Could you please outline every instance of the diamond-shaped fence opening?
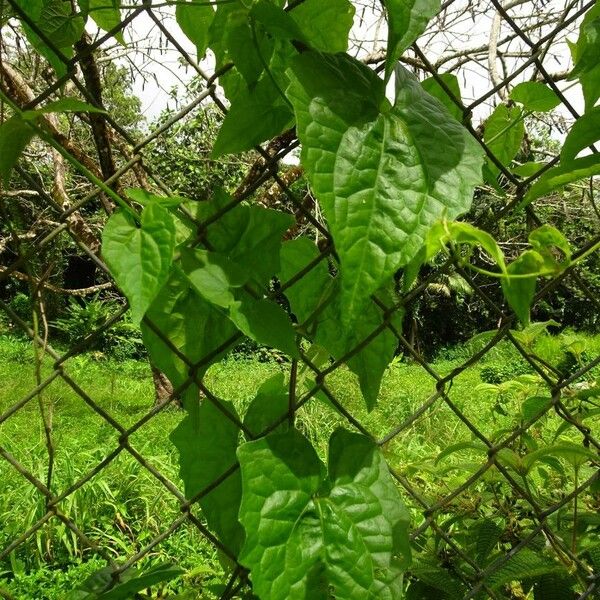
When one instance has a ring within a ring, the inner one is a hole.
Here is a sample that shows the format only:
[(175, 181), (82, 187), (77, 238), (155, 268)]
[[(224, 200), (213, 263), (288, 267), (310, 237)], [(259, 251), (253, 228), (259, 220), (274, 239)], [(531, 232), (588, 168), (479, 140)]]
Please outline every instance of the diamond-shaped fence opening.
[[(522, 207), (526, 192), (559, 161), (560, 143), (548, 131), (564, 133), (581, 112), (570, 89), (568, 45), (593, 2), (445, 2), (427, 30), (401, 59), (454, 113), (486, 151), (487, 184), (477, 189), (472, 210), (463, 219), (494, 235), (509, 258), (528, 246), (525, 233), (546, 223), (560, 226), (566, 215), (579, 226), (567, 233), (572, 250), (572, 265), (541, 281), (532, 304), (549, 321), (537, 330), (519, 330), (516, 316), (504, 302), (499, 281), (489, 277), (490, 256), (473, 249), (471, 270), (458, 250), (425, 267), (408, 290), (399, 285), (390, 298), (373, 297), (364, 318), (375, 325), (357, 330), (353, 346), (323, 360), (308, 347), (317, 314), (296, 318), (298, 360), (254, 345), (268, 358), (241, 373), (227, 357), (221, 371), (207, 368), (249, 342), (234, 326), (200, 353), (187, 347), (197, 336), (211, 336), (202, 323), (181, 322), (174, 340), (149, 311), (144, 318), (145, 342), (166, 348), (180, 379), (171, 385), (145, 358), (142, 341), (129, 321), (127, 304), (104, 263), (100, 243), (104, 212), (113, 212), (115, 196), (137, 213), (140, 206), (124, 194), (129, 187), (176, 197), (155, 166), (161, 145), (187, 119), (228, 112), (219, 83), (233, 65), (215, 66), (211, 55), (199, 65), (174, 23), (174, 3), (147, 2), (121, 8), (121, 22), (99, 24), (107, 30), (81, 36), (69, 58), (21, 1), (0, 2), (3, 11), (0, 71), (3, 122), (16, 110), (33, 110), (66, 90), (93, 105), (103, 106), (98, 65), (110, 61), (158, 83), (180, 72), (189, 82), (189, 97), (145, 134), (118, 119), (119, 110), (60, 119), (51, 113), (41, 116), (42, 136), (17, 163), (11, 185), (0, 188), (0, 303), (6, 352), (8, 391), (0, 396), (0, 573), (8, 582), (39, 564), (90, 564), (87, 574), (101, 568), (106, 589), (121, 585), (167, 561), (181, 566), (192, 589), (221, 598), (249, 597), (249, 573), (207, 520), (198, 503), (239, 475), (238, 462), (216, 473), (207, 460), (210, 484), (184, 490), (169, 434), (182, 422), (181, 401), (192, 388), (248, 441), (294, 422), (324, 456), (328, 435), (341, 425), (365, 434), (379, 446), (412, 516), (413, 565), (405, 578), (412, 598), (545, 598), (550, 589), (566, 598), (594, 598), (600, 590), (598, 451), (600, 447), (597, 382), (600, 371), (600, 345), (565, 332), (561, 357), (546, 341), (556, 319), (598, 328), (598, 213), (593, 178), (568, 194), (547, 193)], [(340, 269), (335, 246), (320, 208), (295, 160), (300, 143), (291, 129), (235, 162), (237, 189), (211, 213), (201, 208), (216, 191), (173, 206), (188, 229), (180, 250), (211, 249), (210, 226), (230, 227), (236, 210), (249, 205), (275, 209), (294, 217), (283, 237), (291, 240), (307, 234), (317, 241), (312, 258), (251, 294), (285, 303), (319, 271), (329, 277)], [(526, 114), (531, 131), (508, 158), (498, 140), (511, 134), (512, 123), (492, 135), (480, 125), (499, 101), (509, 112), (516, 105), (509, 92), (521, 81), (541, 81), (561, 102), (560, 113)], [(387, 57), (379, 39), (386, 26), (379, 3), (359, 3), (350, 52), (380, 73)], [(367, 411), (359, 384), (345, 365), (385, 339), (398, 347), (386, 371), (376, 407)], [(241, 417), (264, 380), (282, 373), (288, 390), (286, 410), (258, 430)], [(66, 293), (79, 308), (79, 298), (96, 296), (98, 312), (83, 334), (71, 333), (68, 347), (47, 332), (60, 329), (51, 304)], [(60, 260), (65, 253), (92, 267), (89, 287), (63, 286)], [(481, 333), (433, 362), (422, 336), (460, 338), (464, 327)], [(54, 53), (51, 70), (35, 52), (25, 53), (18, 23)], [(141, 358), (135, 367), (106, 358), (110, 344), (126, 341)], [(540, 164), (520, 172), (507, 167), (523, 145)], [(475, 308), (463, 311), (464, 323), (455, 321), (449, 307), (458, 298)], [(148, 594), (176, 592), (179, 579), (169, 589), (148, 579)], [(205, 155), (196, 173), (206, 174), (216, 164)], [(561, 316), (557, 307), (565, 294), (574, 300)], [(114, 45), (114, 36), (124, 32), (131, 48)], [(118, 308), (102, 312), (102, 299), (111, 296)], [(97, 155), (85, 151), (77, 136), (85, 136)], [(29, 296), (16, 303), (14, 291), (25, 287)], [(135, 395), (135, 412), (119, 400)], [(0, 581), (0, 597), (12, 597)], [(448, 74), (456, 74), (462, 97)], [(15, 502), (9, 511), (2, 497)]]

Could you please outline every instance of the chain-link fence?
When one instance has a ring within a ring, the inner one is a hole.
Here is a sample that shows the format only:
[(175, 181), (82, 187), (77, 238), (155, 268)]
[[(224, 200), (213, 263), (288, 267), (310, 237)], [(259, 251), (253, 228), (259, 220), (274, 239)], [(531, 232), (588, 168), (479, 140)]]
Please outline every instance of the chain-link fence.
[[(598, 406), (595, 383), (600, 356), (586, 348), (568, 371), (549, 363), (534, 348), (544, 329), (529, 338), (518, 331), (516, 318), (503, 302), (499, 283), (467, 269), (455, 255), (425, 271), (409, 291), (399, 292), (392, 306), (373, 300), (383, 316), (381, 324), (345, 355), (323, 365), (307, 354), (299, 338), (301, 360), (280, 360), (289, 383), (289, 410), (260, 434), (264, 435), (285, 421), (327, 414), (375, 440), (387, 456), (390, 469), (413, 516), (411, 537), (419, 553), (431, 549), (437, 563), (418, 562), (407, 577), (447, 597), (526, 598), (529, 590), (518, 575), (532, 555), (547, 557), (572, 578), (571, 597), (592, 598), (598, 594), (600, 570), (592, 557), (597, 537), (599, 417), (583, 411), (582, 406)], [(42, 531), (61, 522), (76, 545), (107, 562), (109, 578), (116, 585), (171, 537), (192, 529), (228, 559), (220, 598), (233, 598), (247, 590), (248, 573), (206, 525), (197, 502), (238, 470), (235, 464), (190, 499), (163, 471), (162, 462), (144, 455), (143, 435), (150, 423), (162, 418), (190, 385), (196, 385), (204, 398), (228, 416), (248, 439), (256, 437), (227, 407), (204, 373), (205, 366), (240, 343), (244, 335), (235, 332), (207, 355), (191, 361), (147, 315), (145, 323), (187, 368), (188, 378), (135, 422), (120, 423), (113, 415), (112, 404), (96, 398), (73, 361), (125, 317), (126, 307), (65, 352), (55, 348), (45, 334), (43, 305), (55, 288), (33, 260), (69, 238), (98, 269), (106, 272), (96, 227), (89, 224), (87, 206), (99, 202), (112, 212), (110, 191), (124, 197), (123, 188), (132, 184), (167, 195), (172, 193), (147, 164), (154, 142), (208, 102), (227, 112), (216, 82), (230, 65), (209, 73), (194, 60), (160, 9), (148, 2), (123, 11), (124, 20), (93, 40), (85, 35), (71, 59), (55, 48), (66, 72), (41, 90), (33, 90), (7, 58), (2, 61), (1, 92), (20, 109), (33, 110), (67, 85), (90, 104), (101, 105), (101, 92), (93, 75), (96, 57), (114, 35), (149, 19), (167, 47), (203, 82), (194, 99), (142, 140), (132, 136), (110, 113), (81, 118), (95, 139), (99, 160), (86, 155), (50, 114), (42, 117), (48, 151), (63, 155), (60, 164), (70, 163), (93, 189), (74, 202), (47, 189), (30, 166), (36, 156), (23, 159), (15, 175), (30, 189), (1, 191), (2, 218), (14, 222), (8, 202), (25, 198), (52, 224), (8, 234), (3, 253), (9, 244), (12, 258), (0, 268), (3, 286), (12, 279), (28, 282), (37, 317), (28, 323), (4, 295), (0, 305), (12, 329), (24, 332), (34, 345), (36, 370), (28, 392), (0, 408), (0, 428), (23, 415), (40, 420), (48, 462), (31, 466), (26, 449), (0, 447), (4, 473), (15, 472), (31, 484), (34, 517), (0, 549), (0, 564), (11, 564), (12, 557)], [(527, 177), (518, 176), (484, 144), (481, 130), (472, 125), (471, 116), (525, 78), (544, 82), (562, 101), (561, 122), (580, 116), (564, 91), (564, 74), (549, 71), (566, 58), (555, 54), (558, 41), (576, 32), (583, 14), (594, 4), (521, 2), (503, 3), (493, 0), (456, 9), (471, 20), (459, 26), (457, 37), (468, 49), (439, 50), (433, 37), (415, 43), (403, 60), (422, 77), (429, 76), (456, 102), (465, 124), (500, 173), (498, 189), (483, 188), (476, 193), (496, 201), (491, 210), (468, 213), (473, 224), (494, 232), (510, 247), (512, 232), (500, 223), (516, 223), (526, 231), (557, 218), (547, 203), (572, 203), (564, 210), (581, 211), (582, 222), (590, 216), (592, 236), (572, 235), (574, 261), (598, 246), (598, 214), (595, 210), (593, 182), (578, 195), (550, 195), (521, 209), (519, 205), (531, 184), (559, 160), (549, 142), (545, 166)], [(229, 202), (204, 221), (187, 212), (198, 233), (193, 248), (207, 248), (206, 228), (243, 203), (273, 205), (294, 216), (296, 225), (288, 235), (310, 230), (319, 240), (320, 254), (291, 278), (263, 291), (268, 298), (279, 298), (321, 264), (335, 270), (335, 247), (310, 191), (294, 185), (302, 176), (301, 168), (285, 160), (300, 146), (292, 130), (256, 150), (246, 176)], [(100, 523), (91, 531), (83, 530), (68, 501), (127, 454), (149, 475), (157, 492), (179, 513), (160, 533), (139, 543), (135, 552), (106, 547), (102, 539), (116, 523)], [(426, 301), (451, 272), (466, 281), (473, 301), (497, 325), (494, 331), (462, 345), (460, 356), (439, 370), (406, 326), (418, 303)], [(424, 384), (399, 392), (381, 390), (391, 398), (371, 413), (359, 409), (335, 390), (349, 360), (384, 333), (394, 335), (410, 369), (422, 371)], [(63, 489), (56, 486), (56, 436), (75, 435), (78, 423), (59, 425), (60, 406), (49, 406), (44, 394), (61, 380), (115, 436), (113, 447)], [(584, 261), (543, 280), (534, 297), (533, 310), (566, 293), (577, 296), (592, 314), (599, 309), (597, 278)], [(567, 469), (559, 449), (544, 458), (537, 443), (542, 428), (563, 433), (587, 452), (580, 463), (570, 457), (575, 476)], [(519, 365), (526, 377), (493, 378), (473, 396), (466, 373), (486, 367), (490, 356)], [(476, 74), (472, 101), (460, 100), (442, 76), (450, 64), (452, 72), (489, 71), (489, 79)], [(411, 451), (414, 441), (428, 435), (434, 447), (440, 427), (451, 427), (455, 444), (443, 442), (435, 463)], [(492, 547), (501, 544), (505, 551), (486, 564), (479, 559), (486, 541), (473, 542), (482, 527), (489, 527)], [(16, 0), (8, 0), (11, 10), (52, 49), (54, 44)], [(517, 462), (537, 449), (543, 469), (531, 478)], [(486, 26), (493, 34), (480, 48), (469, 48), (468, 32)], [(362, 59), (377, 68), (386, 57), (376, 49)], [(309, 389), (296, 385), (300, 368), (311, 374)], [(534, 581), (538, 573), (548, 578), (540, 558), (525, 581)], [(455, 0), (443, 4), (437, 25), (452, 11)], [(589, 552), (576, 541), (577, 534), (590, 533)], [(112, 288), (110, 274), (106, 283), (92, 287), (97, 291)], [(396, 315), (405, 314), (405, 326), (399, 329)], [(501, 517), (503, 528), (491, 522)], [(497, 409), (499, 422), (489, 415)], [(9, 493), (3, 481), (0, 494)], [(501, 387), (507, 378), (514, 386)], [(589, 214), (580, 208), (589, 202)]]

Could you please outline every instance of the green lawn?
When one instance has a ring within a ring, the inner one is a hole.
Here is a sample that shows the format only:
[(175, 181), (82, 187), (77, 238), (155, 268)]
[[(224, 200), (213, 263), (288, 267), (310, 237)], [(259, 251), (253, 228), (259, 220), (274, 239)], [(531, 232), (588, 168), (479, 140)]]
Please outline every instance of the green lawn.
[[(177, 501), (164, 486), (124, 449), (103, 471), (62, 502), (59, 510), (72, 518), (87, 537), (107, 550), (115, 560), (123, 560), (141, 549), (180, 515)], [(55, 454), (52, 491), (62, 492), (95, 467), (118, 446), (118, 432), (59, 377), (0, 425), (0, 446), (41, 481), (46, 482), (48, 457), (39, 406), (52, 407)], [(436, 463), (440, 451), (473, 439), (473, 435), (448, 405), (438, 398), (417, 420), (382, 447), (392, 467), (406, 477), (427, 502), (436, 502), (470, 476), (474, 469), (485, 462), (485, 453), (462, 447)], [(498, 440), (520, 420), (524, 399), (542, 393), (538, 382), (525, 373), (529, 370), (514, 350), (504, 343), (476, 365), (461, 372), (447, 389), (450, 402), (485, 435)], [(10, 560), (0, 564), (0, 584), (16, 598), (57, 599), (105, 562), (55, 518), (11, 554)], [(421, 407), (436, 390), (436, 381), (419, 364), (397, 360), (386, 373), (377, 408), (368, 414), (353, 375), (344, 369), (334, 372), (325, 382), (338, 401), (379, 440)], [(97, 405), (125, 428), (133, 426), (153, 407), (153, 388), (147, 363), (135, 361), (115, 361), (91, 354), (70, 359), (64, 370)], [(172, 561), (186, 569), (186, 577), (176, 584), (190, 590), (191, 598), (212, 590), (222, 572), (217, 555), (192, 526), (184, 525), (154, 549), (144, 564)], [(46, 512), (42, 495), (5, 460), (0, 459), (0, 548), (4, 548)], [(282, 368), (279, 364), (241, 358), (225, 360), (209, 369), (205, 384), (216, 396), (233, 401), (242, 414), (260, 384)], [(182, 418), (182, 411), (170, 407), (150, 419), (129, 438), (131, 446), (181, 490), (175, 450), (167, 437)], [(23, 341), (0, 335), (0, 416), (35, 387), (36, 378), (31, 346)], [(322, 399), (313, 399), (299, 411), (299, 424), (324, 457), (329, 433), (347, 422)], [(431, 366), (443, 377), (462, 363), (472, 350), (466, 346), (443, 353)], [(558, 361), (564, 353), (560, 338), (543, 336), (535, 341), (535, 352), (546, 360)], [(532, 439), (550, 441), (562, 421), (552, 413), (530, 431)], [(473, 511), (481, 490), (475, 486), (455, 500), (449, 511)], [(600, 353), (600, 336), (582, 336), (587, 357)], [(481, 386), (483, 377), (488, 381), (522, 377), (511, 384)], [(405, 495), (417, 525), (423, 517), (409, 495)], [(52, 373), (51, 360), (45, 360), (40, 373), (42, 381)], [(551, 502), (554, 491), (548, 486), (545, 500)], [(592, 424), (598, 434), (598, 421)]]

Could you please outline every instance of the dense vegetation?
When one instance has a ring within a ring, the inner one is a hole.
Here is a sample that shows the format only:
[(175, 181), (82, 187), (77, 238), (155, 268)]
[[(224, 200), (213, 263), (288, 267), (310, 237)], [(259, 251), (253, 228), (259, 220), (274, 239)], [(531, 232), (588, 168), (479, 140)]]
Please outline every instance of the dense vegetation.
[[(76, 515), (84, 533), (117, 553), (134, 553), (178, 518), (178, 509), (169, 493), (158, 489), (153, 478), (132, 457), (122, 454), (117, 461), (69, 499), (68, 512)], [(442, 406), (385, 447), (386, 458), (405, 476), (419, 479), (430, 503), (461, 483), (478, 464), (479, 446)], [(535, 402), (522, 403), (540, 384), (510, 344), (502, 344), (479, 364), (461, 373), (449, 395), (483, 432), (492, 437), (536, 409)], [(6, 590), (16, 597), (58, 600), (104, 564), (103, 559), (81, 545), (63, 524), (38, 531), (30, 541), (13, 553), (3, 572)], [(64, 383), (57, 381), (48, 390), (49, 399), (56, 403), (57, 467), (60, 488), (69, 486), (115, 448), (117, 434), (80, 400)], [(93, 397), (127, 427), (145, 415), (153, 397), (152, 378), (146, 363), (85, 353), (71, 363), (70, 372)], [(390, 419), (405, 419), (418, 409), (431, 387), (431, 379), (418, 365), (396, 361), (385, 374), (378, 408), (367, 415), (359, 389), (349, 372), (337, 372), (332, 386), (338, 398), (378, 437), (388, 433)], [(490, 542), (503, 529), (501, 546), (509, 549), (513, 541), (505, 527), (520, 520), (519, 511), (527, 509), (498, 476), (491, 476), (445, 511), (448, 531), (455, 530), (475, 542), (479, 527), (489, 527)], [(215, 552), (193, 526), (186, 526), (143, 562), (146, 569), (171, 559), (184, 569), (184, 575), (166, 587), (191, 599), (203, 593), (219, 595), (222, 567)], [(258, 388), (282, 374), (281, 364), (238, 355), (213, 366), (207, 374), (207, 385), (219, 396), (231, 399), (242, 414)], [(2, 481), (0, 542), (5, 545), (45, 513), (30, 485), (9, 467), (1, 466)], [(182, 421), (181, 410), (173, 409), (163, 413), (132, 437), (132, 444), (170, 479), (179, 482), (177, 454), (167, 434)], [(0, 413), (30, 389), (28, 378), (33, 376), (31, 344), (7, 335), (0, 337), (0, 348), (3, 358), (0, 375), (4, 384), (0, 397)], [(22, 461), (33, 472), (43, 477), (43, 430), (30, 426), (38, 408), (30, 406), (0, 429), (0, 444)], [(325, 457), (328, 437), (344, 421), (329, 405), (306, 405), (298, 415), (300, 427)], [(537, 353), (548, 361), (568, 362), (575, 341), (595, 355), (600, 349), (600, 338), (566, 332), (560, 336), (542, 335), (535, 343)], [(559, 517), (566, 536), (578, 535), (581, 546), (593, 551), (599, 526), (597, 490), (578, 509), (579, 525), (572, 530), (572, 510), (567, 507)], [(542, 458), (533, 471), (534, 482), (543, 482), (548, 501), (560, 496), (573, 477), (573, 471), (556, 460)], [(559, 417), (547, 416), (530, 437), (524, 437), (520, 443), (530, 448), (552, 443), (563, 428)], [(431, 365), (439, 372), (446, 375), (469, 355), (469, 347), (444, 350)], [(431, 563), (441, 548), (423, 546), (424, 566)], [(421, 576), (429, 582), (436, 582), (433, 566)], [(589, 424), (595, 413), (584, 410), (583, 415)], [(409, 502), (411, 512), (417, 517), (419, 506)], [(449, 581), (439, 578), (438, 585), (445, 586)]]
[[(491, 90), (470, 103), (460, 88), (461, 60), (481, 50), (458, 52), (454, 71), (442, 72), (443, 55), (434, 65), (419, 48), (430, 21), (446, 36), (449, 5), (430, 0), (382, 1), (387, 30), (386, 49), (367, 55), (349, 47), (356, 7), (348, 0), (265, 0), (166, 2), (201, 61), (210, 49), (215, 71), (208, 77), (171, 34), (157, 6), (105, 5), (97, 0), (10, 0), (0, 3), (2, 27), (0, 158), (0, 372), (7, 385), (0, 390), (0, 596), (94, 600), (141, 597), (378, 600), (487, 598), (580, 599), (600, 594), (598, 437), (600, 357), (598, 330), (599, 249), (596, 175), (600, 174), (599, 3), (591, 3), (568, 19), (572, 4), (555, 16), (542, 5), (513, 21), (498, 2), (487, 47)], [(143, 122), (128, 69), (114, 59), (114, 43), (126, 48), (127, 23), (145, 13), (197, 74), (153, 122)], [(543, 61), (560, 56), (558, 33), (572, 33), (567, 72), (550, 76)], [(527, 48), (498, 52), (503, 20)], [(566, 96), (575, 83), (581, 90), (581, 115)], [(473, 113), (496, 95), (498, 101), (476, 122)]]

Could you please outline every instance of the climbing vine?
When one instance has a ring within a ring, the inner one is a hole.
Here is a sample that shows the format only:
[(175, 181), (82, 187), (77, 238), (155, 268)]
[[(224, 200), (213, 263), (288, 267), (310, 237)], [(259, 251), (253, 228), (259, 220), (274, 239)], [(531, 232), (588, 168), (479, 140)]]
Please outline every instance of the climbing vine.
[[(133, 188), (120, 195), (69, 154), (64, 156), (118, 206), (104, 227), (101, 256), (130, 305), (133, 322), (140, 325), (150, 359), (170, 379), (188, 414), (170, 437), (178, 450), (187, 499), (197, 503), (226, 560), (248, 571), (254, 594), (262, 600), (337, 598), (397, 599), (403, 597), (403, 576), (411, 562), (410, 517), (378, 446), (365, 434), (339, 429), (331, 435), (326, 466), (307, 438), (295, 426), (295, 409), (325, 386), (318, 370), (342, 362), (357, 376), (367, 410), (376, 407), (383, 375), (395, 357), (404, 309), (399, 293), (410, 290), (423, 266), (441, 258), (452, 260), (461, 269), (500, 282), (514, 327), (530, 325), (530, 309), (541, 280), (558, 277), (600, 248), (598, 242), (574, 253), (565, 235), (550, 225), (533, 228), (520, 255), (509, 259), (491, 234), (458, 219), (470, 210), (478, 186), (500, 187), (503, 169), (522, 181), (512, 207), (523, 211), (538, 198), (571, 183), (600, 173), (600, 155), (592, 147), (600, 138), (599, 76), (600, 4), (593, 5), (582, 20), (579, 38), (572, 46), (574, 67), (569, 76), (583, 87), (586, 110), (567, 133), (558, 162), (512, 166), (525, 137), (527, 117), (555, 109), (562, 101), (551, 87), (538, 81), (522, 83), (490, 114), (479, 137), (463, 108), (455, 78), (444, 76), (422, 83), (398, 61), (441, 8), (435, 0), (386, 1), (388, 39), (385, 66), (378, 72), (346, 52), (355, 9), (348, 0), (286, 2), (282, 0), (238, 0), (226, 2), (176, 2), (177, 21), (202, 58), (209, 48), (215, 56), (219, 83), (230, 105), (213, 148), (213, 157), (249, 151), (293, 129), (301, 147), (300, 164), (323, 215), (328, 254), (312, 238), (290, 236), (295, 220), (291, 214), (238, 199), (231, 190), (215, 189), (209, 198), (190, 199)], [(70, 2), (17, 0), (13, 8), (30, 42), (63, 77), (88, 17), (108, 33), (122, 21), (118, 4), (80, 0), (75, 14)], [(292, 364), (293, 381), (278, 375), (264, 383), (244, 415), (205, 388), (202, 375), (244, 336), (281, 352)], [(35, 135), (65, 153), (45, 129), (42, 117), (49, 113), (103, 114), (102, 108), (68, 95), (32, 110), (23, 110), (3, 94), (12, 115), (0, 127), (0, 172), (5, 186), (20, 155)], [(594, 460), (589, 449), (557, 445), (550, 454), (584, 460)], [(503, 454), (504, 462), (516, 472), (527, 472), (541, 454), (524, 459)], [(485, 531), (479, 549), (485, 555), (485, 536), (495, 539), (496, 531)], [(475, 253), (486, 255), (486, 268), (472, 258)]]

